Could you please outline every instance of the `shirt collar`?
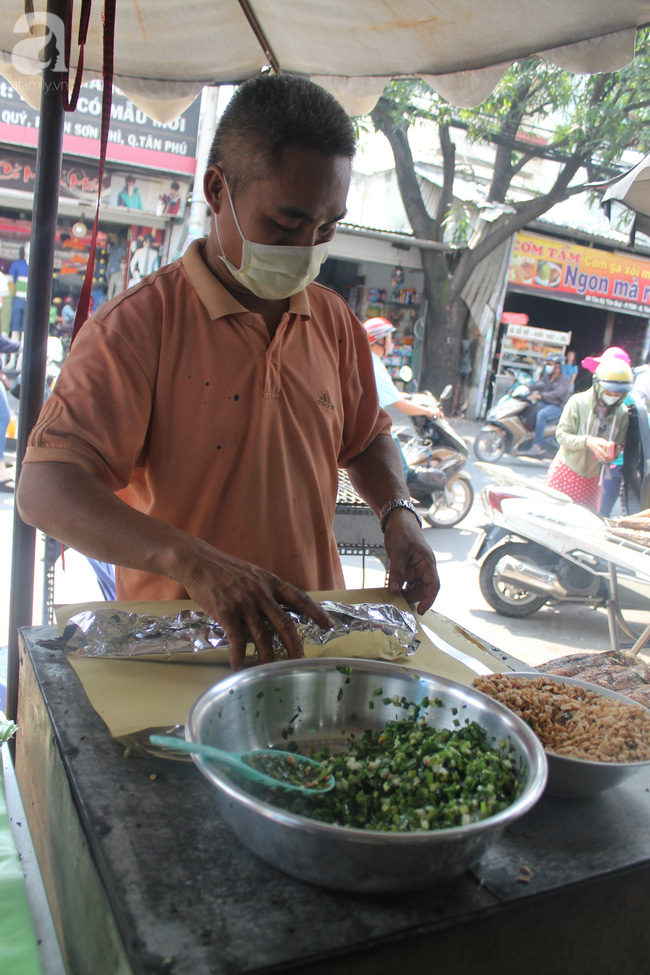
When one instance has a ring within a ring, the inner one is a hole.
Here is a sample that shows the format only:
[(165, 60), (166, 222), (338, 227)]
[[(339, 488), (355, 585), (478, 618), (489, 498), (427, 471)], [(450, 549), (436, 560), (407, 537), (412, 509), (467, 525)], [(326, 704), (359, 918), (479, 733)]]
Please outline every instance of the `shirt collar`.
[[(248, 309), (236, 300), (232, 294), (227, 290), (210, 270), (203, 259), (200, 249), (205, 240), (194, 240), (182, 256), (182, 263), (202, 303), (213, 320), (230, 315), (248, 313)], [(289, 313), (306, 318), (311, 316), (309, 300), (306, 289), (289, 298)]]

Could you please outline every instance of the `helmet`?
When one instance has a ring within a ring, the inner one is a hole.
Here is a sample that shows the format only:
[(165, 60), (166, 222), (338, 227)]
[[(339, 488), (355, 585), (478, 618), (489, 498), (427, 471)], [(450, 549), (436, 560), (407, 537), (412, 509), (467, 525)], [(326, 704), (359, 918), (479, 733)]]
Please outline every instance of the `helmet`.
[(394, 332), (395, 328), (387, 318), (376, 317), (366, 320), (363, 324), (371, 344), (381, 339)]
[(546, 355), (545, 362), (547, 363), (551, 363), (555, 365), (559, 365), (561, 367), (565, 364), (565, 360), (563, 355), (559, 353), (550, 353)]
[(617, 357), (611, 356), (602, 359), (594, 374), (593, 385), (596, 391), (596, 395), (599, 400), (603, 399), (602, 393), (618, 396), (621, 400), (633, 387), (634, 379), (631, 368), (625, 361)]
[(618, 358), (630, 365), (631, 361), (629, 356), (626, 351), (619, 347), (610, 347), (604, 351), (600, 357), (589, 356), (582, 360), (582, 366), (591, 372), (594, 373), (601, 362), (607, 358), (611, 357)]

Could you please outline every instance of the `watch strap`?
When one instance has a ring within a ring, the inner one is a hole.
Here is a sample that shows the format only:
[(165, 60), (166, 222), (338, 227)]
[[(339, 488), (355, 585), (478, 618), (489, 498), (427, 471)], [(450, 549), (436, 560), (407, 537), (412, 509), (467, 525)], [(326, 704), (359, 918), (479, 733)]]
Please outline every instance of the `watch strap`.
[(401, 508), (409, 511), (414, 515), (418, 522), (419, 527), (422, 528), (422, 520), (416, 510), (412, 502), (406, 499), (395, 499), (386, 503), (380, 512), (379, 519), (382, 533), (385, 533), (387, 521), (392, 513), (396, 510)]

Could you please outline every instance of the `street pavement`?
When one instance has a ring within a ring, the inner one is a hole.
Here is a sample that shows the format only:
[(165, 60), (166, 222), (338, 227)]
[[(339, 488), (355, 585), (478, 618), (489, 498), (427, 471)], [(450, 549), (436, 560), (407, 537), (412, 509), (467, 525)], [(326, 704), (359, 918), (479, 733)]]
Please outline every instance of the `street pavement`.
[[(554, 657), (572, 653), (604, 650), (610, 648), (606, 612), (569, 604), (561, 607), (546, 606), (527, 619), (511, 619), (497, 615), (484, 601), (478, 585), (478, 566), (467, 558), (477, 533), (485, 520), (479, 493), (490, 480), (474, 463), (473, 440), (481, 426), (479, 422), (453, 419), (452, 424), (471, 448), (467, 466), (476, 494), (474, 505), (467, 518), (456, 527), (448, 529), (426, 529), (425, 534), (437, 558), (441, 583), (441, 589), (434, 608), (494, 646), (532, 665), (538, 665)], [(68, 550), (65, 555), (65, 567), (59, 558), (55, 572), (54, 602), (60, 604), (102, 599), (93, 571), (84, 557)], [(7, 645), (11, 564), (11, 543), (14, 501), (12, 495), (1, 494), (0, 500), (0, 648)], [(382, 587), (385, 580), (383, 566), (375, 559), (369, 557), (363, 566), (361, 558), (346, 556), (343, 560), (347, 588)], [(500, 462), (526, 475), (534, 483), (542, 484), (549, 462), (525, 458), (506, 458)], [(36, 554), (35, 577), (34, 624), (42, 623), (43, 547), (39, 541)], [(0, 650), (0, 681), (4, 680), (7, 653)], [(630, 613), (629, 620), (641, 619)]]

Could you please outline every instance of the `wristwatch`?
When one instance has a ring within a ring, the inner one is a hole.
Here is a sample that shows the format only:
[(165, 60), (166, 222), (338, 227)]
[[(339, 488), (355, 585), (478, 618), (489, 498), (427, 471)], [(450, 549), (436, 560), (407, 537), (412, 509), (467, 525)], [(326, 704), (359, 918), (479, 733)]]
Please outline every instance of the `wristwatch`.
[(418, 522), (419, 527), (422, 528), (422, 520), (416, 510), (412, 502), (406, 499), (396, 499), (386, 503), (381, 510), (379, 517), (382, 533), (385, 533), (387, 522), (392, 512), (399, 508), (404, 508), (408, 510), (414, 515)]

